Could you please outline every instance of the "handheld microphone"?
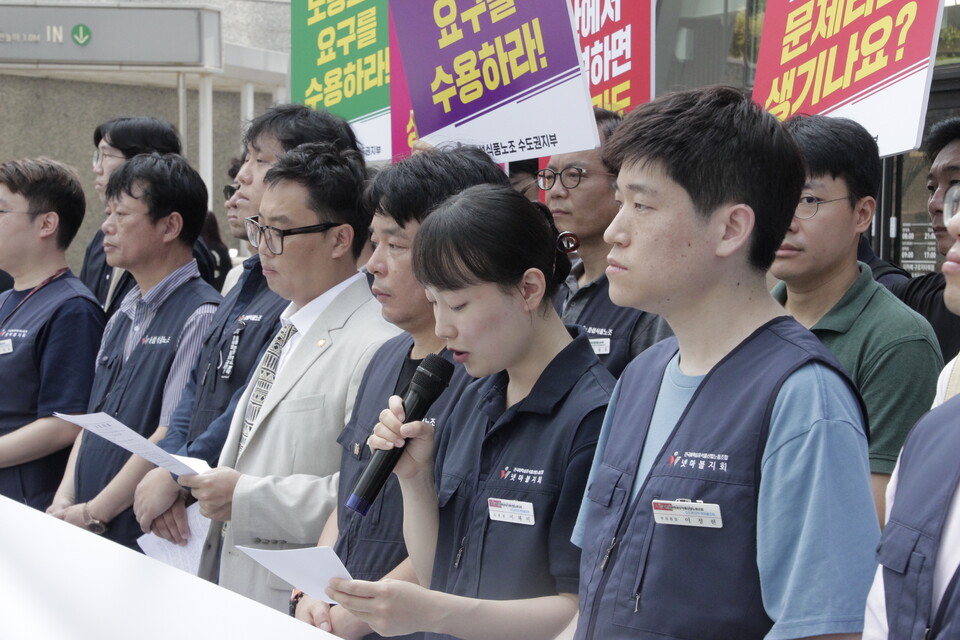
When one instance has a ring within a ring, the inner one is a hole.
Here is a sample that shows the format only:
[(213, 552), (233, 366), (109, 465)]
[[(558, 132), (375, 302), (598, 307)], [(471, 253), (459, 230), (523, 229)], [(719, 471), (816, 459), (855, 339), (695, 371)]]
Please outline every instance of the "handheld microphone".
[[(429, 354), (417, 368), (402, 398), (406, 421), (410, 422), (424, 419), (427, 411), (449, 384), (454, 371), (454, 364), (436, 354)], [(344, 505), (362, 515), (365, 515), (388, 479), (403, 452), (402, 447), (386, 450), (376, 450)]]

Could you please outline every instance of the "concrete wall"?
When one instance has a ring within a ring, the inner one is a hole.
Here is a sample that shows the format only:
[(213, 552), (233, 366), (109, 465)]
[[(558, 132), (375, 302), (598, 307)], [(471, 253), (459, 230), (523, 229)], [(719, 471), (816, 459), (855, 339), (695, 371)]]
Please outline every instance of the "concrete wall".
[[(104, 84), (0, 75), (0, 160), (46, 155), (75, 167), (81, 179), (87, 199), (87, 214), (82, 227), (68, 253), (69, 264), (78, 273), (84, 248), (102, 221), (103, 208), (95, 191), (91, 159), (94, 148), (93, 131), (98, 124), (120, 115), (141, 115), (162, 118), (177, 125), (177, 90), (126, 85)], [(214, 92), (214, 210), (220, 221), (221, 232), (229, 246), (237, 246), (236, 241), (227, 238), (221, 187), (228, 182), (226, 172), (231, 158), (239, 154), (243, 125), (239, 94)], [(198, 159), (198, 123), (196, 90), (188, 93), (188, 147), (184, 153), (195, 166)], [(256, 94), (256, 114), (270, 106), (273, 97), (268, 94)]]
[[(146, 77), (138, 87), (136, 78), (123, 77), (124, 84), (105, 84), (88, 75), (82, 81), (56, 80), (34, 75), (6, 75), (0, 69), (0, 161), (45, 155), (74, 166), (79, 174), (88, 200), (87, 217), (68, 254), (70, 266), (79, 272), (85, 246), (101, 222), (103, 209), (93, 187), (94, 177), (91, 166), (93, 130), (99, 123), (120, 115), (141, 115), (158, 117), (177, 125), (178, 117), (177, 93), (175, 88), (160, 88), (170, 84), (168, 73), (164, 82), (152, 82)], [(125, 0), (133, 3), (203, 5), (221, 9), (223, 42), (285, 53), (290, 51), (290, 0)], [(226, 173), (230, 158), (239, 154), (242, 126), (239, 93), (214, 91), (214, 118), (214, 210), (220, 221), (221, 233), (229, 246), (237, 246), (237, 241), (227, 238), (221, 189), (228, 179)], [(188, 92), (187, 117), (187, 148), (184, 153), (196, 167), (199, 159), (197, 94), (196, 90)], [(255, 115), (273, 104), (272, 94), (258, 92), (255, 97)], [(110, 0), (65, 0), (69, 2), (115, 4)]]

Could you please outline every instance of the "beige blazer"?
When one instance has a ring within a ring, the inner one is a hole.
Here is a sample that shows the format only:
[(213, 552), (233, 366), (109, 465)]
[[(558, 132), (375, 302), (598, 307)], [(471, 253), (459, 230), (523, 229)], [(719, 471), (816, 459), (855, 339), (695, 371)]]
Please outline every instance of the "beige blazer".
[(238, 545), (272, 549), (300, 548), (315, 545), (336, 501), (341, 449), (336, 440), (350, 416), (362, 375), (377, 348), (400, 330), (382, 319), (379, 303), (371, 296), (366, 279), (360, 279), (341, 292), (308, 330), (279, 373), (256, 419), (242, 454), (237, 455), (241, 429), (253, 381), (248, 386), (234, 414), (218, 465), (235, 468), (243, 474), (234, 493), (231, 521), (226, 524), (218, 576), (216, 566), (222, 523), (211, 523), (200, 564), (200, 575), (236, 592), (286, 612), (291, 587), (234, 547)]

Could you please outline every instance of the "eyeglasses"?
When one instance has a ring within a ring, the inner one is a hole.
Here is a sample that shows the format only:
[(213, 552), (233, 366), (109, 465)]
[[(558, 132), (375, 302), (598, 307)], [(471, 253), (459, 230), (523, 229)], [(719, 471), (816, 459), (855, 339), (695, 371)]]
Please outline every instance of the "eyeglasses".
[(587, 171), (579, 167), (568, 167), (558, 172), (548, 168), (543, 169), (537, 172), (537, 184), (540, 189), (544, 191), (548, 191), (554, 187), (558, 175), (561, 184), (564, 188), (571, 189), (576, 188), (580, 183), (584, 175), (599, 175), (614, 176), (610, 173), (587, 173)]
[(287, 236), (310, 233), (320, 233), (346, 223), (334, 222), (325, 222), (320, 224), (288, 229), (280, 229), (275, 227), (262, 225), (258, 223), (259, 216), (245, 218), (248, 241), (255, 248), (259, 248), (262, 236), (266, 244), (267, 249), (274, 255), (281, 255), (283, 251), (283, 238)]
[(94, 169), (101, 165), (104, 159), (108, 157), (117, 159), (125, 161), (126, 157), (122, 155), (111, 154), (104, 152), (98, 147), (94, 151), (92, 159), (92, 165)]
[(949, 188), (944, 198), (943, 215), (943, 224), (946, 225), (948, 221), (960, 211), (960, 184), (957, 184)]
[(814, 217), (818, 212), (821, 205), (844, 200), (848, 200), (850, 196), (845, 196), (828, 200), (823, 200), (811, 195), (801, 196), (795, 212), (794, 217), (798, 219), (809, 219)]
[(240, 188), (236, 185), (232, 184), (228, 184), (223, 187), (223, 195), (225, 200), (230, 200)]

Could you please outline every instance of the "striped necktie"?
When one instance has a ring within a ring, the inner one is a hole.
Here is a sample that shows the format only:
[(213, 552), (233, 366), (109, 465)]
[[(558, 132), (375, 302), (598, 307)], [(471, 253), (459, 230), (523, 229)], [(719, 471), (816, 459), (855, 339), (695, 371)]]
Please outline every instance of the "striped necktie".
[(291, 335), (296, 334), (296, 329), (292, 323), (283, 326), (268, 347), (258, 367), (255, 386), (251, 393), (245, 414), (238, 450), (238, 456), (243, 450), (266, 397), (272, 388), (276, 375), (276, 370), (283, 347)]

